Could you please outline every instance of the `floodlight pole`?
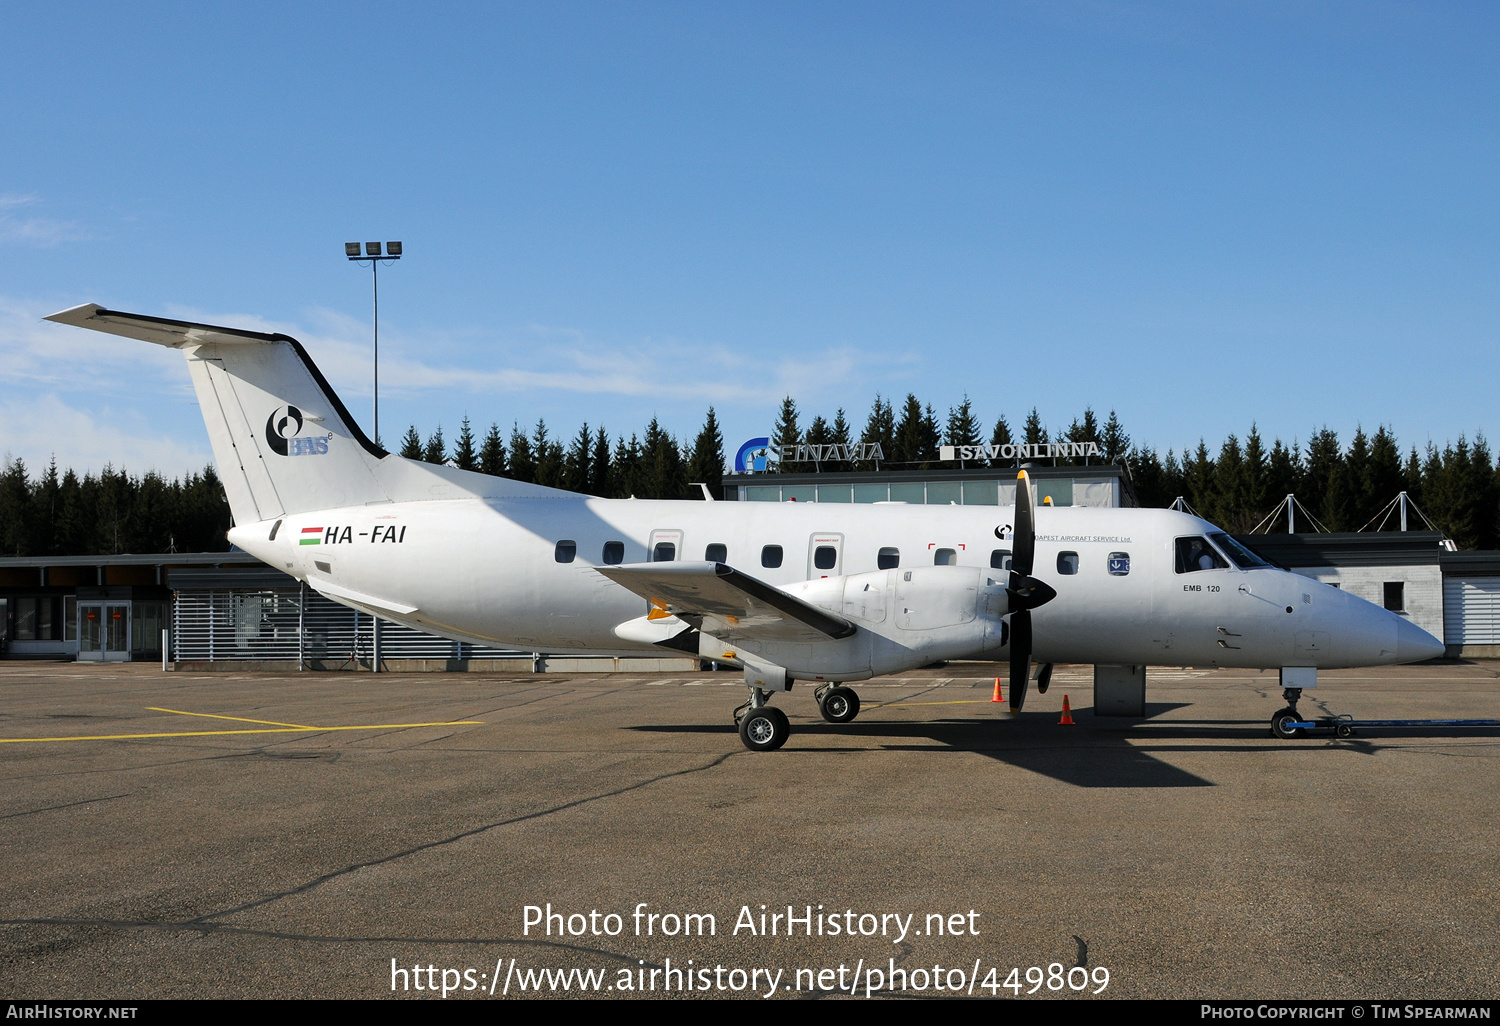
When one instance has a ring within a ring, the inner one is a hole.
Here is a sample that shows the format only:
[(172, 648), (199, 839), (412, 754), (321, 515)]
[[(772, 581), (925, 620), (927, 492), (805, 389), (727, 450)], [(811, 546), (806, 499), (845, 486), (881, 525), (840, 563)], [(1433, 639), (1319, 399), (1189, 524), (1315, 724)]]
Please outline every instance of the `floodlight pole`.
[[(381, 262), (399, 260), (404, 249), (401, 241), (390, 241), (385, 244), (385, 253), (382, 255), (382, 244), (376, 241), (364, 243), (363, 254), (359, 243), (345, 243), (346, 257), (352, 262), (362, 263), (369, 261), (372, 271), (373, 307), (373, 433), (375, 444), (380, 446), (380, 436), (378, 424), (378, 267)], [(380, 618), (372, 615), (371, 626), (372, 632), (371, 671), (377, 673), (381, 672), (381, 643)], [(356, 612), (356, 648), (358, 643), (358, 618)]]
[(381, 262), (389, 262), (401, 259), (403, 247), (400, 241), (386, 242), (384, 255), (380, 242), (365, 242), (362, 256), (359, 243), (345, 243), (345, 249), (348, 260), (362, 264), (368, 262), (372, 270), (373, 310), (373, 433), (376, 446), (380, 445), (380, 436), (378, 424), (378, 267)]

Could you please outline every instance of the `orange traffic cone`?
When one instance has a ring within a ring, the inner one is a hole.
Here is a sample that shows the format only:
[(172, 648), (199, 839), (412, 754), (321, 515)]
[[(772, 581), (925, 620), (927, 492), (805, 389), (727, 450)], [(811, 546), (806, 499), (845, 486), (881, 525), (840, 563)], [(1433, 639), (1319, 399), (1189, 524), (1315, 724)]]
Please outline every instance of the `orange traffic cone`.
[(991, 702), (993, 703), (999, 703), (1003, 701), (1001, 690), (1000, 678), (996, 676), (994, 692)]
[(1065, 693), (1060, 725), (1075, 725), (1074, 721), (1071, 716), (1068, 696)]

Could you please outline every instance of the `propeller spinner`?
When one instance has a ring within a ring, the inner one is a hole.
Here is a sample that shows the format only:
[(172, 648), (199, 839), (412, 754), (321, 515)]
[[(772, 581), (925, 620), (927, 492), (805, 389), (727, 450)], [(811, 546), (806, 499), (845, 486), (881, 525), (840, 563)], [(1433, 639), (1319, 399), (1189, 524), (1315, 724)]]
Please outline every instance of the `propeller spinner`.
[[(1007, 590), (1010, 612), (1010, 708), (1012, 713), (1018, 713), (1024, 704), (1030, 675), (1033, 636), (1030, 611), (1056, 597), (1056, 591), (1045, 583), (1031, 576), (1035, 553), (1035, 536), (1034, 513), (1029, 476), (1024, 469), (1018, 474), (1011, 576)], [(1045, 683), (1039, 689), (1045, 691)]]

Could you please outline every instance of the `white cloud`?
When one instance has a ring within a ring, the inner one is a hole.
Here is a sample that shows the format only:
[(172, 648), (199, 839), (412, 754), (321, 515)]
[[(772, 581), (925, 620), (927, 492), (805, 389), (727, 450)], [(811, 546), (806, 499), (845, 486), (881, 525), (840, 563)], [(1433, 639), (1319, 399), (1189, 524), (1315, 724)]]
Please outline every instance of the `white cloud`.
[(50, 248), (66, 242), (83, 241), (92, 238), (92, 234), (76, 221), (63, 221), (40, 216), (19, 216), (11, 212), (40, 203), (38, 197), (31, 195), (0, 194), (0, 243), (13, 243)]
[[(736, 352), (722, 345), (677, 339), (639, 339), (626, 344), (607, 344), (572, 329), (537, 325), (486, 341), (417, 338), (383, 332), (381, 368), (382, 394), (394, 396), (437, 392), (492, 393), (530, 393), (538, 391), (704, 401), (722, 404), (760, 406), (779, 403), (785, 395), (810, 395), (832, 382), (849, 383), (897, 362), (884, 354), (864, 353), (851, 346), (834, 346), (791, 360), (769, 361), (753, 353)], [(275, 323), (255, 315), (210, 313), (182, 307), (170, 309), (169, 316), (291, 335), (301, 341), (340, 394), (367, 395), (371, 392), (371, 347), (367, 341), (368, 323), (322, 307), (309, 312), (310, 326)], [(485, 354), (467, 365), (426, 361), (407, 355), (413, 351), (453, 352), (457, 348)]]
[(0, 451), (7, 461), (22, 458), (33, 476), (43, 471), (55, 455), (60, 469), (99, 472), (106, 464), (138, 474), (152, 469), (170, 478), (201, 470), (212, 460), (206, 436), (193, 410), (197, 430), (162, 430), (160, 423), (148, 421), (143, 411), (118, 411), (108, 407), (85, 411), (70, 405), (55, 393), (31, 396), (7, 396), (0, 399)]

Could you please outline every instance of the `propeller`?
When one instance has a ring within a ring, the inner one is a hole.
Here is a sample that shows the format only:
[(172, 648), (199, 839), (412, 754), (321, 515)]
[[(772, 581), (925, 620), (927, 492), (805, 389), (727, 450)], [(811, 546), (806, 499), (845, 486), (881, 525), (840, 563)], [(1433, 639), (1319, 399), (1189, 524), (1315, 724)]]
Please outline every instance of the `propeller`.
[[(1023, 706), (1030, 676), (1033, 635), (1030, 610), (1056, 598), (1056, 591), (1045, 583), (1031, 576), (1035, 553), (1035, 536), (1034, 513), (1029, 477), (1025, 469), (1018, 473), (1011, 575), (1007, 591), (1010, 613), (1010, 710), (1017, 714)], [(1039, 691), (1044, 693), (1050, 681), (1051, 663), (1044, 668), (1044, 678), (1039, 681)]]

